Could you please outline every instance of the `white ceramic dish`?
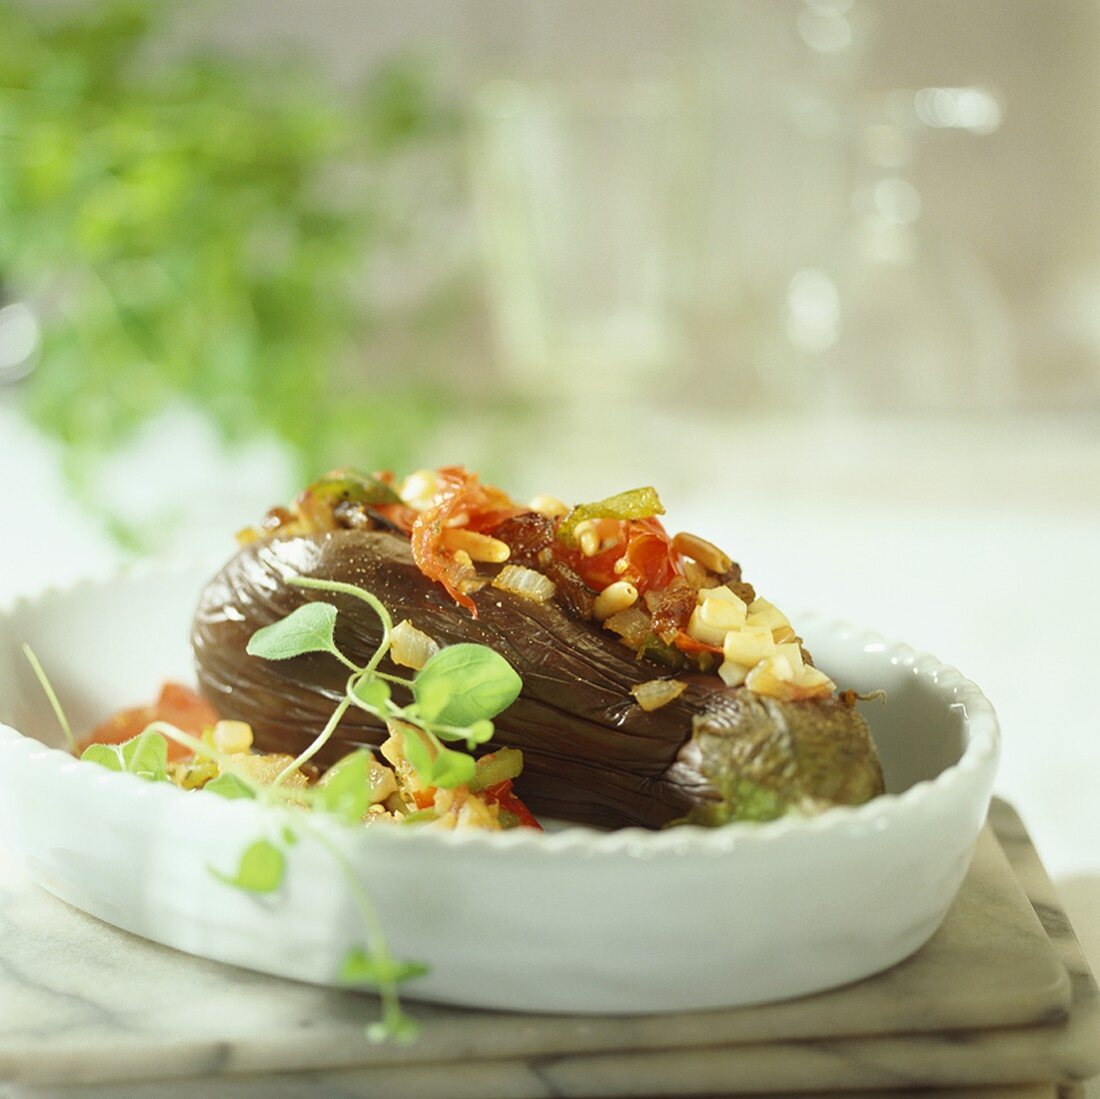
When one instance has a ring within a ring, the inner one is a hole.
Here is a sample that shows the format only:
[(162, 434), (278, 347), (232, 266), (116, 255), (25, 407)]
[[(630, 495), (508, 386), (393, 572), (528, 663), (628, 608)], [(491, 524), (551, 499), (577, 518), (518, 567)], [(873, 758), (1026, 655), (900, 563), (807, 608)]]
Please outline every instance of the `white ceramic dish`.
[[(396, 955), (426, 961), (432, 972), (407, 989), (412, 998), (525, 1011), (635, 1013), (728, 1006), (788, 998), (849, 982), (887, 968), (919, 948), (938, 926), (960, 884), (987, 810), (999, 749), (996, 715), (980, 691), (949, 667), (871, 633), (805, 616), (796, 617), (818, 662), (846, 687), (887, 690), (888, 703), (865, 707), (887, 773), (888, 794), (864, 806), (760, 825), (601, 833), (575, 826), (552, 833), (439, 833), (400, 828), (351, 829), (317, 820), (366, 882)], [(248, 842), (276, 826), (272, 812), (251, 801), (229, 801), (102, 770), (57, 750), (56, 724), (18, 649), (24, 640), (36, 649), (77, 727), (88, 727), (117, 708), (150, 699), (166, 677), (191, 680), (188, 621), (206, 570), (143, 570), (22, 601), (0, 619), (0, 740), (0, 818), (34, 880), (58, 897), (114, 925), (185, 951), (288, 977), (334, 985), (345, 950), (365, 940), (361, 918), (324, 844), (305, 836), (290, 852), (287, 876), (279, 893), (263, 899), (240, 893), (211, 876), (210, 865), (229, 871)]]

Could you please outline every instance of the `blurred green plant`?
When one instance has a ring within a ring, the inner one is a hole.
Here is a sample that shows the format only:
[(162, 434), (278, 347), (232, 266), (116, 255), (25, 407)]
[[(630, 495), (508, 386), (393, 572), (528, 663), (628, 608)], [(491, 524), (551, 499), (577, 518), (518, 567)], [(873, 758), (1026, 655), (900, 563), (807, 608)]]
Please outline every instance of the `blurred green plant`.
[[(305, 66), (283, 57), (224, 56), (179, 42), (174, 21), (192, 5), (154, 0), (90, 0), (71, 6), (0, 0), (0, 297), (31, 302), (43, 325), (40, 364), (22, 386), (28, 409), (39, 424), (66, 442), (74, 471), (90, 456), (108, 451), (147, 418), (181, 396), (205, 408), (231, 439), (270, 429), (292, 446), (306, 472), (337, 461), (369, 465), (405, 464), (410, 438), (440, 414), (447, 400), (435, 385), (375, 384), (363, 366), (363, 347), (381, 311), (372, 304), (371, 263), (405, 231), (393, 199), (401, 176), (393, 168), (455, 137), (458, 121), (423, 63), (404, 58), (382, 65), (360, 87), (337, 93)], [(454, 317), (429, 290), (422, 305), (438, 327)]]

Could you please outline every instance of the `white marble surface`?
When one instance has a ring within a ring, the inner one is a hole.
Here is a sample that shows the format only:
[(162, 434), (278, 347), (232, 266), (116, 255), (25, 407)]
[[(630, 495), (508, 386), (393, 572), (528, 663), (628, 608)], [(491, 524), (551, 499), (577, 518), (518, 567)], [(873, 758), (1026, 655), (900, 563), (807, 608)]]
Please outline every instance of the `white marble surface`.
[[(183, 1093), (236, 1097), (334, 1095), (529, 1097), (743, 1092), (759, 1088), (825, 1088), (1008, 1083), (1100, 1066), (1100, 1019), (1095, 990), (1023, 832), (1007, 813), (999, 825), (1051, 939), (1047, 940), (996, 844), (986, 835), (965, 890), (943, 930), (921, 954), (884, 976), (806, 1000), (763, 1008), (646, 1019), (522, 1017), (421, 1006), (425, 1037), (412, 1051), (366, 1046), (358, 1029), (374, 1009), (370, 999), (292, 984), (194, 959), (117, 932), (37, 891), (7, 863), (0, 878), (0, 1076), (16, 1081), (0, 1087), (4, 1099), (46, 1099), (50, 1097), (167, 1099)], [(1065, 972), (1055, 966), (1055, 955), (1071, 974), (1073, 1005), (1067, 1022)], [(149, 1076), (189, 1078), (178, 1083), (141, 1084)], [(282, 1074), (263, 1079), (253, 1075), (270, 1069)], [(894, 1036), (915, 1026), (924, 1033)]]

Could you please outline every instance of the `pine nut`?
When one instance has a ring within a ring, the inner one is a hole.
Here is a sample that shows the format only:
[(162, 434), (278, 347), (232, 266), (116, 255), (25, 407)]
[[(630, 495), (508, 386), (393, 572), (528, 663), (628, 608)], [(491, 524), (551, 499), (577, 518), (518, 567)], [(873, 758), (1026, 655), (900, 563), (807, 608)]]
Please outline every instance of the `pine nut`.
[(692, 559), (711, 571), (720, 574), (726, 573), (732, 566), (732, 559), (711, 542), (690, 533), (680, 532), (672, 539), (672, 546), (674, 550)]
[(471, 561), (499, 564), (507, 561), (510, 555), (510, 548), (506, 543), (487, 535), (459, 528), (448, 528), (443, 531), (442, 541), (444, 545), (454, 553), (465, 552)]
[(578, 542), (582, 554), (587, 557), (593, 556), (599, 551), (601, 542), (593, 520), (584, 520), (575, 527), (574, 535)]
[(528, 506), (533, 511), (552, 519), (564, 516), (570, 509), (560, 499), (546, 494), (537, 494), (530, 502)]
[(597, 620), (603, 621), (613, 615), (629, 608), (637, 601), (639, 592), (636, 587), (628, 581), (616, 581), (604, 588), (596, 598), (594, 602), (594, 614)]

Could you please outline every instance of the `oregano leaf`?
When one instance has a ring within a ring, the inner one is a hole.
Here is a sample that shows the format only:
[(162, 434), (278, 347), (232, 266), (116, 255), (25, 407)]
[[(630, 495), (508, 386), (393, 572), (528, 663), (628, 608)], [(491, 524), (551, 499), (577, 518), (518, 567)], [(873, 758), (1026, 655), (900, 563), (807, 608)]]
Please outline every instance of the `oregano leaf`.
[(163, 735), (153, 730), (146, 730), (122, 744), (91, 744), (81, 755), (80, 760), (95, 763), (112, 771), (132, 773), (149, 781), (167, 781), (167, 742)]
[(254, 799), (256, 795), (253, 789), (232, 772), (224, 772), (208, 782), (203, 786), (203, 790), (228, 799)]
[(486, 646), (469, 643), (460, 643), (442, 649), (431, 657), (413, 680), (413, 694), (426, 720), (464, 728), (481, 719), (491, 719), (514, 702), (522, 688), (522, 681), (510, 664), (502, 656)]
[(250, 655), (273, 661), (290, 659), (307, 653), (326, 652), (339, 656), (334, 637), (334, 628), (338, 611), (335, 605), (321, 601), (314, 601), (302, 605), (285, 617), (259, 629), (251, 637), (245, 650)]
[(95, 743), (88, 746), (80, 756), (81, 761), (85, 761), (95, 763), (109, 770), (119, 772), (124, 771), (124, 765), (119, 745)]
[(406, 729), (402, 741), (401, 752), (424, 782), (429, 782), (429, 774), (432, 764), (433, 754), (425, 738), (418, 730)]
[(210, 871), (217, 878), (244, 891), (256, 893), (267, 893), (274, 892), (282, 882), (285, 870), (285, 858), (282, 852), (268, 840), (262, 839), (251, 843), (242, 854), (236, 874), (226, 875), (211, 866)]
[(358, 701), (377, 711), (385, 712), (387, 703), (392, 695), (389, 685), (385, 681), (375, 677), (366, 677), (356, 681), (352, 689), (352, 693)]
[(325, 811), (333, 813), (348, 823), (360, 822), (374, 800), (371, 782), (371, 753), (365, 749), (358, 749), (331, 766), (314, 790), (314, 804)]
[(443, 744), (429, 744), (426, 737), (417, 731), (408, 731), (404, 737), (403, 751), (406, 758), (416, 771), (421, 780), (428, 785), (449, 789), (468, 784), (474, 779), (476, 763), (472, 756), (446, 748)]
[(168, 747), (166, 739), (161, 733), (148, 729), (123, 744), (121, 750), (124, 770), (151, 781), (167, 781), (167, 761)]
[(397, 984), (426, 974), (430, 968), (422, 963), (398, 960), (388, 955), (376, 954), (360, 948), (351, 948), (343, 958), (340, 971), (340, 979), (343, 984), (376, 988), (388, 984)]
[(421, 681), (419, 672), (414, 680), (413, 691), (417, 713), (422, 721), (429, 722), (435, 721), (448, 705), (452, 695), (452, 686), (444, 676), (430, 676)]
[(432, 763), (430, 779), (433, 785), (447, 790), (467, 785), (473, 780), (476, 770), (476, 762), (473, 757), (463, 752), (454, 751), (442, 746)]
[(467, 744), (470, 748), (488, 741), (492, 738), (494, 731), (494, 726), (492, 721), (488, 719), (479, 719), (470, 724), (467, 730)]

